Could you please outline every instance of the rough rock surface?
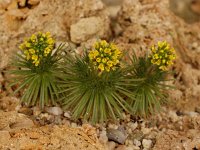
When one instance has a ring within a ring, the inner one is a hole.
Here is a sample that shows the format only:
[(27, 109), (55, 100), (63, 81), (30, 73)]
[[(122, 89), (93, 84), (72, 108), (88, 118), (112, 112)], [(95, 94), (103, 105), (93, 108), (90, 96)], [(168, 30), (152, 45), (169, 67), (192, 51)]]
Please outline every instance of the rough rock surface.
[[(3, 0), (0, 4), (0, 20), (1, 24), (0, 29), (0, 58), (5, 58), (0, 60), (0, 68), (3, 68), (7, 66), (9, 57), (12, 53), (12, 52), (17, 50), (18, 45), (24, 37), (29, 36), (33, 33), (40, 31), (50, 31), (57, 40), (61, 40), (66, 42), (70, 40), (69, 36), (70, 32), (70, 26), (77, 23), (81, 19), (91, 17), (96, 17), (98, 18), (96, 23), (101, 23), (101, 31), (99, 28), (92, 33), (92, 35), (97, 34), (99, 37), (108, 38), (110, 30), (109, 29), (109, 19), (107, 13), (105, 12), (103, 3), (99, 0), (83, 0), (79, 1), (69, 0), (68, 1), (62, 0), (57, 1), (53, 0), (28, 0), (28, 3), (22, 3), (27, 1), (21, 1), (18, 4), (18, 0), (9, 1), (11, 0)], [(87, 40), (92, 37), (90, 35), (85, 38), (81, 38), (81, 41)], [(77, 38), (75, 41), (77, 42)]]
[(0, 131), (0, 133), (1, 137), (4, 136), (4, 139), (0, 138), (0, 149), (5, 150), (9, 148), (14, 149), (22, 149), (26, 150), (31, 149), (31, 150), (40, 149), (46, 149), (50, 150), (61, 149), (79, 150), (77, 149), (90, 150), (104, 150), (103, 146), (99, 143), (98, 142), (96, 138), (90, 137), (85, 133), (83, 129), (80, 129), (70, 128), (66, 126), (43, 126), (45, 127), (36, 128), (32, 128), (16, 130), (8, 133), (9, 132), (4, 131)]
[(80, 43), (88, 40), (89, 39), (97, 37), (100, 38), (106, 38), (109, 30), (109, 25), (108, 21), (104, 19), (104, 20), (99, 17), (87, 17), (89, 18), (84, 18), (79, 20), (76, 24), (71, 25), (70, 29), (71, 41), (76, 43)]
[(34, 126), (34, 124), (32, 120), (27, 117), (27, 116), (23, 114), (17, 113), (13, 111), (6, 112), (0, 111), (0, 130), (9, 130), (14, 129), (29, 128)]

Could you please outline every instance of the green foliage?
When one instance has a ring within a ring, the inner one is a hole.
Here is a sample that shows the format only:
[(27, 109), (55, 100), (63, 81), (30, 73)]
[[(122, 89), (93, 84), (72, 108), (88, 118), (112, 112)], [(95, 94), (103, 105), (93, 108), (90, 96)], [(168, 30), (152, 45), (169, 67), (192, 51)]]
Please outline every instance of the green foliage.
[[(21, 101), (28, 105), (39, 105), (42, 109), (46, 105), (54, 105), (58, 103), (62, 104), (63, 108), (72, 112), (72, 117), (75, 119), (80, 119), (94, 123), (102, 122), (110, 120), (114, 121), (123, 118), (123, 112), (127, 112), (136, 115), (145, 117), (159, 110), (161, 106), (161, 104), (167, 101), (167, 89), (172, 87), (166, 84), (166, 77), (169, 73), (168, 68), (172, 65), (175, 58), (175, 50), (166, 42), (158, 42), (158, 46), (154, 45), (151, 49), (151, 54), (139, 57), (138, 58), (134, 52), (130, 59), (131, 63), (124, 65), (120, 62), (121, 60), (122, 53), (114, 43), (109, 44), (105, 41), (97, 41), (94, 46), (93, 49), (81, 56), (77, 55), (78, 54), (73, 55), (66, 51), (62, 51), (64, 46), (61, 44), (54, 52), (55, 42), (48, 31), (46, 34), (40, 32), (36, 35), (33, 35), (28, 39), (23, 42), (20, 46), (20, 52), (16, 54), (13, 60), (12, 65), (14, 69), (9, 72), (14, 75), (11, 86), (15, 85), (17, 88), (14, 93), (21, 91), (23, 91)], [(57, 100), (61, 98), (61, 102)]]
[[(66, 97), (63, 100), (63, 108), (68, 110), (68, 109), (72, 111), (72, 117), (75, 119), (81, 118), (86, 121), (92, 122), (93, 123), (106, 121), (109, 119), (115, 120), (123, 117), (122, 115), (123, 111), (130, 112), (130, 108), (125, 99), (125, 98), (130, 97), (128, 98), (134, 97), (129, 90), (127, 90), (126, 86), (130, 86), (133, 82), (125, 77), (127, 73), (125, 69), (121, 69), (119, 68), (115, 70), (111, 70), (110, 72), (105, 71), (101, 72), (89, 61), (88, 54), (84, 55), (84, 57), (77, 56), (73, 56), (68, 53), (66, 55), (65, 62), (63, 67), (64, 71), (63, 81), (59, 83), (63, 89), (60, 93), (65, 93)], [(129, 80), (129, 82), (125, 81)]]
[(60, 65), (59, 65), (62, 58), (61, 53), (61, 51), (64, 45), (60, 45), (55, 51), (56, 52), (52, 52), (42, 60), (38, 66), (36, 66), (30, 61), (25, 57), (21, 51), (15, 55), (11, 65), (15, 69), (13, 69), (9, 72), (14, 75), (14, 77), (12, 81), (11, 86), (16, 85), (19, 87), (15, 90), (14, 94), (20, 91), (21, 90), (23, 90), (23, 94), (21, 100), (23, 102), (28, 105), (34, 105), (38, 104), (42, 108), (46, 105), (55, 105), (56, 103), (56, 99), (58, 96), (58, 91), (57, 80), (58, 80), (61, 73)]
[(140, 116), (145, 117), (159, 110), (160, 110), (161, 104), (167, 101), (167, 89), (172, 87), (170, 86), (165, 84), (167, 73), (169, 72), (161, 70), (157, 65), (151, 63), (151, 58), (147, 55), (146, 55), (142, 57), (137, 57), (135, 53), (132, 56), (130, 65), (128, 66), (129, 70), (129, 75), (128, 75), (130, 79), (143, 79), (139, 84), (138, 82), (137, 86), (131, 86), (127, 88), (132, 91), (135, 98), (130, 100), (130, 104), (132, 108), (133, 113)]

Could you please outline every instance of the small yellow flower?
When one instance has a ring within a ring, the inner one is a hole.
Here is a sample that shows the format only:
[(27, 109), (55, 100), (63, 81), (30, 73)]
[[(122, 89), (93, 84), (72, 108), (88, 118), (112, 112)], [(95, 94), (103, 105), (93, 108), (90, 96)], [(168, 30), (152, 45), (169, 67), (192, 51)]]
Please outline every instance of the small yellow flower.
[(111, 67), (113, 66), (113, 62), (112, 61), (108, 61), (107, 64), (110, 68)]
[(100, 42), (101, 46), (106, 47), (107, 47), (108, 43), (104, 40), (103, 40), (101, 41)]
[(29, 52), (30, 51), (26, 50), (24, 52), (25, 55), (29, 54)]
[(111, 52), (111, 49), (107, 48), (103, 51), (108, 54), (109, 53)]
[(47, 43), (51, 45), (52, 44), (54, 44), (54, 40), (52, 38), (48, 38)]
[(101, 58), (98, 58), (97, 57), (96, 62), (100, 63), (98, 62), (101, 62)]
[(110, 71), (110, 67), (108, 66), (106, 66), (105, 69), (108, 73)]
[(94, 57), (98, 56), (99, 54), (100, 53), (96, 50), (94, 50)]
[(40, 62), (38, 59), (36, 62), (35, 60), (35, 66), (38, 66)]
[(35, 42), (36, 40), (36, 36), (37, 35), (33, 34), (30, 39), (31, 39), (32, 42)]
[(90, 60), (94, 59), (95, 57), (94, 58), (94, 53), (90, 52), (92, 53), (88, 53), (90, 54), (88, 55)]
[(107, 58), (103, 58), (102, 61), (104, 63), (108, 62), (107, 61)]
[(25, 45), (28, 49), (29, 48), (31, 47), (31, 43), (27, 42), (26, 41)]
[(29, 51), (31, 54), (35, 54), (35, 50), (33, 49), (29, 49)]
[(46, 37), (49, 38), (51, 37), (51, 33), (50, 32), (46, 32)]
[(37, 59), (38, 61), (38, 56), (36, 55), (32, 55), (32, 60), (36, 61)]
[(102, 71), (104, 71), (104, 65), (102, 63), (97, 67)]
[(159, 69), (164, 70), (162, 71), (166, 71), (169, 67), (169, 66), (173, 64), (173, 60), (176, 58), (175, 51), (173, 48), (171, 48), (169, 44), (165, 41), (163, 42), (159, 41), (157, 45), (158, 46), (154, 45), (151, 48), (151, 50), (152, 54), (150, 55), (151, 63), (157, 65)]

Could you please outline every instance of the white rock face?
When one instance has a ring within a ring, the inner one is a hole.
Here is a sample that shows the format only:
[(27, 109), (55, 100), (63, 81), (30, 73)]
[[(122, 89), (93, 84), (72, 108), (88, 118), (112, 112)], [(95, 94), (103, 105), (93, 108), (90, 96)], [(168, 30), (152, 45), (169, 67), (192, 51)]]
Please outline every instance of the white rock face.
[(144, 148), (149, 149), (150, 149), (152, 145), (152, 141), (151, 140), (143, 139), (142, 144)]
[(59, 115), (63, 114), (63, 110), (59, 107), (47, 107), (45, 108), (46, 112), (48, 112), (50, 114), (55, 115)]
[(109, 23), (102, 19), (103, 18), (97, 17), (90, 17), (81, 19), (76, 23), (71, 25), (70, 30), (71, 41), (75, 42), (76, 43), (80, 43), (95, 37), (102, 38), (106, 37), (105, 34), (109, 34), (107, 32), (109, 28)]

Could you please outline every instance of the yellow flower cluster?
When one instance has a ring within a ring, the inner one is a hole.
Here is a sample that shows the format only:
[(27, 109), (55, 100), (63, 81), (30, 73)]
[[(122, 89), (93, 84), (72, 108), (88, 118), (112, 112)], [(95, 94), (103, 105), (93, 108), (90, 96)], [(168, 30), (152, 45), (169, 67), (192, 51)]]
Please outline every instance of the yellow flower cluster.
[(94, 45), (94, 50), (91, 50), (89, 53), (89, 58), (90, 60), (101, 72), (105, 70), (108, 72), (111, 70), (115, 70), (116, 68), (119, 64), (119, 60), (121, 57), (121, 51), (117, 48), (115, 44), (111, 43), (108, 43), (104, 40), (100, 40), (102, 41), (97, 41)]
[(22, 51), (28, 61), (32, 62), (35, 66), (38, 66), (43, 58), (46, 57), (51, 54), (51, 52), (53, 49), (55, 41), (54, 40), (51, 36), (50, 32), (43, 33), (41, 32), (36, 33), (38, 34), (34, 34), (29, 38), (25, 40), (24, 41), (19, 47)]
[(175, 51), (173, 48), (171, 48), (169, 44), (165, 41), (161, 42), (160, 40), (157, 45), (153, 45), (151, 48), (152, 55), (151, 56), (150, 55), (151, 63), (156, 65), (160, 67), (158, 68), (164, 71), (166, 71), (167, 70), (169, 66), (173, 64), (173, 60), (176, 58)]

